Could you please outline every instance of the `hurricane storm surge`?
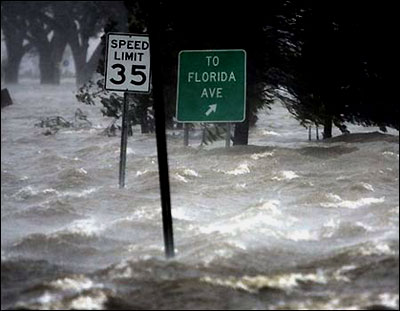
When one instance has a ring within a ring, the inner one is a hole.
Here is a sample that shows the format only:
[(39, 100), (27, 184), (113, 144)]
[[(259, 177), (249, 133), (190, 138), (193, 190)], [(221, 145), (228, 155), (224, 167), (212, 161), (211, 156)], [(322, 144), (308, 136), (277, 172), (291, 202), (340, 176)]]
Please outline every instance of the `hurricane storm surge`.
[[(257, 126), (250, 131), (249, 145), (224, 149), (224, 141), (200, 147), (201, 131), (191, 131), (190, 147), (183, 147), (183, 133), (178, 130), (168, 130), (168, 152), (176, 257), (170, 261), (164, 258), (156, 144), (154, 134), (141, 134), (138, 126), (128, 141), (126, 189), (118, 189), (118, 173), (120, 138), (100, 135), (111, 120), (103, 118), (99, 106), (89, 107), (75, 102), (73, 81), (58, 87), (37, 86), (37, 81), (23, 81), (21, 85), (9, 87), (15, 104), (1, 110), (1, 308), (68, 309), (335, 309), (386, 307), (399, 308), (399, 143), (397, 130), (381, 135), (376, 128), (348, 127), (353, 134), (325, 141), (308, 141), (308, 132), (296, 122), (278, 102), (271, 110), (260, 111)], [(34, 126), (41, 118), (57, 115), (71, 121), (77, 108), (84, 110), (93, 124), (91, 128), (65, 128), (52, 135), (43, 135), (43, 129)]]

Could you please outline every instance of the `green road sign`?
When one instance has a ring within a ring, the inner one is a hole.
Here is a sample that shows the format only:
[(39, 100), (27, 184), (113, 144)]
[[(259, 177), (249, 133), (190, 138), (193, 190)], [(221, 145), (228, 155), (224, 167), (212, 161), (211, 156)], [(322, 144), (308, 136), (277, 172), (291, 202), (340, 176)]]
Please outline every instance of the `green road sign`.
[(245, 118), (246, 92), (246, 52), (243, 50), (200, 50), (196, 51), (181, 51), (179, 55), (178, 72), (177, 102), (176, 115), (178, 122), (243, 122)]

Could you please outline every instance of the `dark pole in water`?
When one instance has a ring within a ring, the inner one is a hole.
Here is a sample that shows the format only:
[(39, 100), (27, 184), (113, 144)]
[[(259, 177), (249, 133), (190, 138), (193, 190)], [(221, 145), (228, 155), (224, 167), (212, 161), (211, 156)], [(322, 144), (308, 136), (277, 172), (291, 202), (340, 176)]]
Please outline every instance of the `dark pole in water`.
[(165, 118), (164, 103), (162, 89), (162, 82), (161, 71), (162, 65), (160, 51), (161, 51), (160, 40), (160, 33), (158, 25), (160, 24), (161, 15), (160, 13), (159, 2), (150, 1), (149, 24), (150, 46), (151, 63), (154, 106), (156, 130), (157, 150), (159, 170), (159, 176), (161, 197), (164, 240), (166, 257), (169, 258), (174, 257), (174, 251), (173, 228), (171, 210), (170, 192), (168, 166), (165, 126)]
[(226, 123), (226, 131), (225, 144), (225, 148), (229, 148), (230, 147), (231, 135), (231, 123), (227, 122), (229, 123)]
[(124, 188), (125, 184), (125, 180), (126, 160), (127, 142), (128, 126), (128, 100), (127, 102), (128, 93), (124, 92), (123, 108), (122, 115), (122, 121), (121, 128), (122, 126), (121, 137), (120, 157), (119, 176), (119, 188)]
[(184, 123), (184, 146), (188, 146), (189, 144), (189, 125), (188, 123)]

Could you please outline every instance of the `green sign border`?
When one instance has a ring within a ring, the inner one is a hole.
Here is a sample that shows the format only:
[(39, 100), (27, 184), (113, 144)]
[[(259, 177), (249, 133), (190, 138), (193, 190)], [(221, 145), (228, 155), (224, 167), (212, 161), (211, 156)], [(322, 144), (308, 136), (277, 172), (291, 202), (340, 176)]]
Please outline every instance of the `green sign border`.
[[(178, 57), (177, 85), (176, 106), (176, 111), (175, 115), (177, 122), (182, 123), (240, 123), (245, 121), (246, 117), (246, 106), (247, 84), (247, 52), (243, 49), (221, 49), (219, 50), (183, 50), (179, 52)], [(188, 120), (182, 121), (178, 119), (179, 97), (179, 92), (180, 70), (180, 57), (182, 53), (187, 53), (194, 52), (199, 53), (199, 52), (203, 53), (214, 52), (228, 52), (233, 51), (237, 52), (239, 51), (244, 53), (244, 91), (243, 114), (243, 119), (239, 120), (224, 120), (220, 121), (214, 120), (207, 121), (209, 120)]]

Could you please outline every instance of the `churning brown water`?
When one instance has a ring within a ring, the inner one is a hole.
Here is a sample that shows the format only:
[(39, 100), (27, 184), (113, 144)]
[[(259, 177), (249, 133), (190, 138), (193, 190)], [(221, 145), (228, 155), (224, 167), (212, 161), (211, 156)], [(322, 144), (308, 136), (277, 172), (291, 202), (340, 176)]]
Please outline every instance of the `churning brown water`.
[[(107, 137), (100, 134), (110, 121), (102, 118), (99, 106), (87, 107), (75, 102), (73, 82), (57, 87), (38, 86), (37, 81), (23, 81), (21, 85), (8, 87), (16, 104), (3, 109), (1, 117), (1, 308), (68, 309), (353, 309), (381, 307), (399, 308), (399, 154), (398, 131), (390, 132), (395, 136), (369, 132), (377, 130), (350, 126), (351, 132), (362, 131), (363, 135), (352, 135), (326, 142), (308, 140), (308, 133), (277, 103), (271, 111), (260, 111), (257, 127), (251, 130), (249, 145), (225, 150), (223, 140), (200, 148), (201, 131), (193, 131), (189, 148), (183, 147), (183, 135), (177, 130), (168, 132), (168, 143), (173, 220), (177, 257), (171, 260), (164, 259), (155, 136), (151, 134), (142, 135), (137, 127), (128, 142), (126, 189), (118, 189), (119, 137)], [(71, 121), (77, 108), (87, 112), (93, 127), (80, 129), (65, 128), (52, 135), (42, 135), (44, 129), (33, 126), (42, 118), (57, 114)]]

